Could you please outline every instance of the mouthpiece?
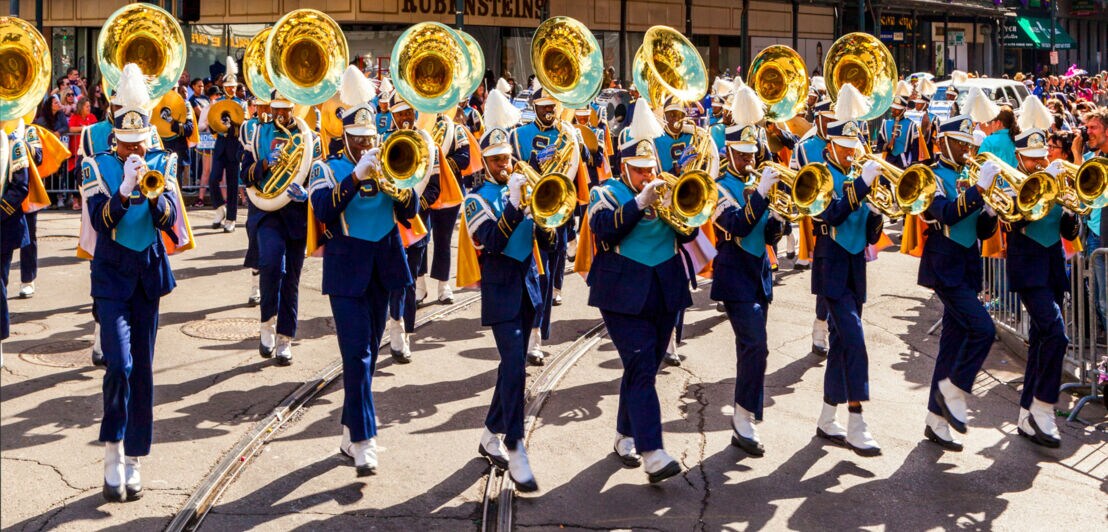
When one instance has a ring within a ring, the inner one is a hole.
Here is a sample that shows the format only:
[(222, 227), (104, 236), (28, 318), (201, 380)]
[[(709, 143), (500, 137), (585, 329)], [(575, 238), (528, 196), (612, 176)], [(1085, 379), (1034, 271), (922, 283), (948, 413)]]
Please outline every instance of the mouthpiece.
[(408, 129), (411, 127), (411, 123), (407, 121), (405, 121), (404, 123), (403, 121), (402, 128), (404, 129)]
[(754, 173), (755, 169), (750, 165), (748, 165), (743, 168), (743, 170), (744, 172), (749, 174), (750, 173)]

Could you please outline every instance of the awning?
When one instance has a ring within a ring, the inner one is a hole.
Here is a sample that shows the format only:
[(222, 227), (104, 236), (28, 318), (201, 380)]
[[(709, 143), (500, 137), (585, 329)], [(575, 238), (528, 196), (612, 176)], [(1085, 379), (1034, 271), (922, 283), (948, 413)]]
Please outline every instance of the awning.
[[(1051, 19), (1021, 16), (1014, 19), (1014, 22), (1005, 22), (1004, 46), (1016, 48), (1031, 48), (1043, 50), (1051, 50)], [(1055, 48), (1059, 50), (1066, 50), (1074, 48), (1076, 44), (1074, 40), (1066, 31), (1060, 23), (1054, 27)]]

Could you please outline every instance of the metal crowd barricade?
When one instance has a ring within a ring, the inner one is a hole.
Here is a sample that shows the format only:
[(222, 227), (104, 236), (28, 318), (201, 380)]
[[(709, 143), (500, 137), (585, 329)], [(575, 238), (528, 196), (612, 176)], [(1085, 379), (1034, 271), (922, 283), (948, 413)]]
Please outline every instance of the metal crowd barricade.
[[(1070, 343), (1065, 358), (1065, 365), (1077, 380), (1062, 385), (1061, 391), (1084, 391), (1085, 395), (1080, 398), (1068, 417), (1070, 421), (1077, 420), (1080, 412), (1085, 405), (1100, 398), (1099, 382), (1104, 371), (1100, 365), (1108, 356), (1108, 349), (1103, 342), (1098, 342), (1106, 327), (1098, 319), (1095, 286), (1108, 286), (1108, 281), (1103, 270), (1090, 267), (1094, 260), (1108, 261), (1108, 249), (1102, 248), (1096, 250), (1087, 257), (1077, 254), (1067, 261), (1066, 267), (1071, 281), (1070, 291), (1065, 297), (1062, 310)], [(1030, 319), (1022, 309), (1018, 296), (1008, 290), (1005, 259), (984, 258), (984, 289), (981, 296), (984, 304), (1001, 334), (1008, 334), (1025, 342), (1029, 339)]]

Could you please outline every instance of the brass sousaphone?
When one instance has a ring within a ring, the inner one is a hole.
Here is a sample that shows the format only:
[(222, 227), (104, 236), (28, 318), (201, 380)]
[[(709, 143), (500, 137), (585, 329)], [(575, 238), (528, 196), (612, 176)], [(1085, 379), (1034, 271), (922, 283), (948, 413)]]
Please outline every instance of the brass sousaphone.
[(898, 78), (897, 68), (893, 56), (886, 46), (876, 37), (866, 33), (854, 32), (837, 39), (828, 50), (824, 62), (824, 71), (828, 95), (834, 102), (837, 98), (840, 88), (847, 83), (851, 84), (872, 103), (870, 112), (855, 120), (871, 120), (881, 117), (892, 104), (895, 88)]
[(809, 79), (803, 58), (792, 48), (781, 45), (772, 45), (762, 50), (754, 59), (751, 65), (749, 75), (749, 83), (766, 107), (765, 120), (772, 122), (786, 122), (804, 109), (809, 89)]
[(185, 67), (186, 49), (183, 32), (175, 17), (159, 7), (145, 3), (132, 3), (121, 8), (108, 17), (102, 28), (97, 41), (98, 64), (106, 86), (111, 90), (117, 86), (123, 67), (128, 63), (135, 63), (144, 74), (151, 101), (156, 102), (177, 86)]
[[(35, 108), (43, 99), (50, 85), (52, 63), (46, 40), (33, 25), (18, 17), (0, 17), (0, 122), (15, 120), (34, 112)], [(0, 129), (0, 195), (5, 191), (9, 175), (10, 155), (7, 134)]]

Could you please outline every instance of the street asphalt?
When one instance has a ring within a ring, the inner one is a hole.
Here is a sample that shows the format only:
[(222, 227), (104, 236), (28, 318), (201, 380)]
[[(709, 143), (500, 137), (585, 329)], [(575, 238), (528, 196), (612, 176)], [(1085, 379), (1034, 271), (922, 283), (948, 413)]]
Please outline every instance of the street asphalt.
[[(823, 360), (808, 353), (814, 304), (808, 272), (793, 272), (785, 259), (771, 308), (765, 418), (758, 426), (767, 455), (753, 459), (729, 444), (735, 373), (734, 334), (703, 288), (687, 315), (682, 367), (661, 369), (658, 380), (667, 450), (683, 464), (683, 474), (651, 487), (641, 469), (623, 469), (612, 454), (621, 363), (607, 338), (582, 356), (551, 394), (535, 424), (528, 449), (540, 492), (516, 496), (514, 522), (517, 529), (768, 530), (862, 529), (1095, 530), (1108, 526), (1108, 425), (1102, 405), (1087, 406), (1081, 415), (1093, 425), (1059, 421), (1064, 443), (1057, 450), (1039, 449), (1015, 434), (1022, 361), (997, 343), (975, 385), (964, 452), (944, 453), (923, 438), (925, 404), (939, 336), (926, 333), (942, 312), (936, 297), (914, 283), (918, 260), (888, 251), (869, 266), (870, 298), (864, 311), (872, 400), (865, 405), (866, 419), (884, 454), (865, 459), (813, 437), (822, 394)], [(3, 530), (157, 530), (163, 528), (233, 446), (291, 392), (339, 357), (329, 304), (320, 291), (322, 262), (308, 258), (301, 283), (300, 324), (292, 367), (279, 367), (256, 353), (258, 309), (246, 306), (251, 275), (240, 266), (247, 241), (243, 226), (231, 235), (209, 229), (211, 210), (190, 212), (199, 248), (171, 259), (179, 287), (162, 301), (155, 369), (155, 441), (151, 456), (143, 460), (144, 499), (111, 505), (101, 498), (103, 447), (97, 441), (101, 413), (101, 371), (88, 363), (92, 327), (88, 264), (74, 255), (79, 216), (52, 210), (39, 217), (40, 271), (36, 296), (18, 300), (18, 262), (13, 266), (9, 293), (13, 327), (0, 376), (0, 525)], [(384, 350), (373, 384), (379, 428), (379, 474), (356, 479), (352, 461), (338, 453), (342, 398), (341, 379), (288, 422), (231, 484), (202, 525), (207, 530), (264, 529), (473, 530), (480, 527), (487, 462), (475, 453), (496, 377), (498, 356), (489, 330), (480, 326), (478, 301), (431, 322), (413, 334), (413, 363), (395, 365)], [(598, 312), (585, 304), (588, 290), (580, 276), (569, 273), (546, 352), (557, 355), (600, 321)], [(1066, 394), (1057, 407), (1066, 411), (1074, 399)]]

